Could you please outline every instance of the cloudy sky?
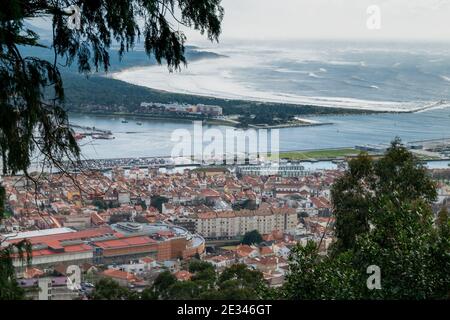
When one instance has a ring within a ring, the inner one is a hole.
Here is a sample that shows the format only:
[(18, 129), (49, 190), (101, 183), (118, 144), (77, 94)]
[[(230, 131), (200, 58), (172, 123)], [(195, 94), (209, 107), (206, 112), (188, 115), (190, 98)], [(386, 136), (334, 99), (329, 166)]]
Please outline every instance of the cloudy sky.
[[(441, 40), (450, 41), (450, 0), (221, 0), (226, 12), (223, 25), (222, 41), (238, 39), (270, 40), (297, 39), (339, 39), (374, 40), (398, 39), (405, 40)], [(372, 6), (379, 8), (379, 29), (368, 29), (367, 24), (368, 19), (376, 17), (367, 10)], [(185, 30), (191, 43), (201, 43), (205, 39), (199, 33), (180, 27)], [(35, 20), (33, 24), (41, 27), (46, 24)]]
[[(257, 40), (320, 38), (325, 39), (363, 39), (370, 40), (393, 39), (418, 40), (450, 40), (450, 0), (221, 0), (225, 10), (222, 39), (259, 39)], [(371, 16), (366, 10), (373, 5), (378, 6), (380, 10), (380, 29), (370, 30), (367, 26), (367, 21)], [(197, 41), (201, 39), (198, 34), (189, 32), (191, 40)]]

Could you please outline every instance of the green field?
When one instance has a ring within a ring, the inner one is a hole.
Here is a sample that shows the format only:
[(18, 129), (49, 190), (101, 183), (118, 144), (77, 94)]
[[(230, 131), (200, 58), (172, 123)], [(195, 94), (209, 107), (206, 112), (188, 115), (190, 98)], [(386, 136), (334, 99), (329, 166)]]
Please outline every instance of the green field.
[[(5, 218), (9, 218), (12, 217), (13, 214), (12, 213), (8, 211), (4, 211), (3, 213), (3, 217)], [(0, 214), (1, 216), (1, 212)]]
[(332, 159), (341, 158), (349, 156), (354, 156), (359, 154), (358, 150), (351, 148), (345, 149), (330, 149), (322, 150), (304, 151), (282, 152), (279, 157), (282, 159), (295, 160), (323, 159)]

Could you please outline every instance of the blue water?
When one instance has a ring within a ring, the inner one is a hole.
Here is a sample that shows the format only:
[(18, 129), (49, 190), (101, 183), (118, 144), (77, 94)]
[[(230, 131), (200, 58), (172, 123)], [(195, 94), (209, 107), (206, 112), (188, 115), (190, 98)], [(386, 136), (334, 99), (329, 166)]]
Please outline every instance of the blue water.
[[(353, 147), (357, 145), (371, 143), (388, 143), (398, 136), (406, 142), (450, 137), (450, 108), (410, 114), (388, 114), (366, 115), (310, 117), (313, 119), (334, 124), (325, 126), (286, 128), (279, 131), (281, 151), (316, 149), (342, 147)], [(193, 125), (189, 123), (162, 121), (141, 120), (142, 126), (137, 125), (136, 121), (130, 120), (127, 124), (122, 123), (120, 117), (101, 117), (81, 115), (71, 115), (70, 119), (73, 123), (111, 130), (115, 136), (114, 140), (81, 140), (83, 153), (86, 158), (107, 158), (130, 157), (165, 156), (170, 155), (172, 150), (176, 143), (170, 140), (175, 130), (184, 129), (188, 131), (193, 135)], [(212, 128), (220, 129), (225, 135), (227, 127), (220, 126)], [(213, 127), (207, 126), (205, 130)]]
[(436, 139), (450, 137), (450, 108), (445, 109), (435, 110), (418, 113), (396, 114), (360, 115), (338, 116), (311, 117), (309, 118), (325, 122), (332, 122), (333, 125), (325, 126), (298, 128), (289, 128), (281, 130), (281, 150), (297, 150), (323, 148), (344, 147), (370, 143), (376, 144), (381, 143), (387, 143), (398, 137), (407, 142), (422, 140)]
[[(391, 102), (424, 106), (437, 101), (450, 100), (450, 44), (354, 43), (300, 42), (302, 43), (249, 45), (245, 44), (222, 45), (209, 49), (229, 56), (228, 64), (221, 60), (215, 72), (214, 61), (210, 60), (203, 65), (192, 66), (193, 71), (187, 78), (171, 78), (170, 87), (175, 91), (187, 81), (192, 82), (198, 78), (195, 88), (199, 93), (208, 95), (208, 83), (212, 83), (215, 88), (232, 84), (233, 88), (243, 88), (241, 95), (251, 93), (254, 97), (269, 91), (279, 96), (327, 97), (340, 99), (344, 101), (355, 99), (371, 102)], [(450, 137), (450, 103), (444, 103), (444, 108), (415, 113), (308, 117), (314, 120), (334, 123), (326, 126), (289, 128), (280, 130), (280, 149), (284, 151), (344, 147), (370, 143), (387, 143), (398, 137), (407, 142)], [(71, 122), (111, 130), (116, 140), (81, 141), (83, 154), (88, 158), (163, 156), (170, 155), (175, 143), (171, 141), (171, 134), (178, 129), (194, 130), (192, 124), (179, 122), (142, 120), (142, 127), (136, 124), (136, 120), (123, 125), (119, 117), (103, 117), (71, 115)], [(226, 127), (215, 127), (225, 133)]]
[[(450, 98), (450, 44), (446, 43), (360, 43), (338, 42), (297, 42), (279, 44), (269, 43), (246, 47), (234, 46), (219, 46), (217, 50), (228, 55), (231, 60), (246, 60), (245, 64), (231, 65), (228, 73), (234, 81), (254, 90), (313, 97), (333, 97), (361, 99), (370, 101), (423, 102), (445, 100)], [(254, 58), (252, 63), (244, 57)]]
[[(249, 83), (253, 83), (256, 88), (267, 89), (294, 94), (298, 94), (310, 96), (319, 96), (353, 98), (381, 101), (422, 101), (446, 99), (450, 97), (450, 46), (445, 44), (421, 45), (407, 44), (391, 47), (391, 44), (351, 44), (340, 43), (331, 45), (320, 43), (308, 43), (299, 48), (295, 46), (287, 57), (284, 50), (280, 54), (280, 58), (276, 58), (277, 52), (272, 53), (273, 60), (253, 68), (243, 68), (239, 76)], [(298, 57), (294, 57), (297, 51)]]

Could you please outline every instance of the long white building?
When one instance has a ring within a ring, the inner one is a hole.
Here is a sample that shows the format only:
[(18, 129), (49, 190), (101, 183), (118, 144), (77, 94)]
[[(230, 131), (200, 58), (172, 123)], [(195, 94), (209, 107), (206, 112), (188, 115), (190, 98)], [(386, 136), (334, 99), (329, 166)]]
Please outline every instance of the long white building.
[(196, 232), (206, 238), (232, 238), (244, 235), (247, 232), (255, 230), (262, 234), (268, 234), (275, 230), (285, 231), (294, 229), (298, 224), (298, 218), (295, 209), (289, 208), (269, 208), (271, 209), (255, 210), (257, 211), (247, 210), (224, 212), (216, 212), (200, 213), (190, 216), (182, 218), (183, 222), (190, 222), (194, 224)]

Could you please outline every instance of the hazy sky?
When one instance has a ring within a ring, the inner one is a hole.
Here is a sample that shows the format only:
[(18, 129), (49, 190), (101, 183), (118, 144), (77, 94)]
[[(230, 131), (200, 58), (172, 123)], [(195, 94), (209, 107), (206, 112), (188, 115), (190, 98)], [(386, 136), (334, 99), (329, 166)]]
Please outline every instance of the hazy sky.
[[(438, 40), (446, 39), (450, 41), (450, 0), (221, 0), (225, 10), (222, 39), (237, 38), (267, 39), (318, 38), (357, 39), (377, 40), (382, 39), (394, 39), (417, 40), (421, 39)], [(369, 17), (367, 10), (370, 5), (376, 5), (380, 8), (381, 25), (379, 30), (369, 30), (366, 25)], [(192, 40), (197, 41), (201, 38), (194, 33), (188, 32)]]
[[(450, 41), (450, 0), (221, 0), (226, 12), (223, 25), (222, 41), (233, 39), (250, 39), (263, 40), (286, 39), (347, 39), (376, 40), (393, 39), (416, 40), (443, 40)], [(378, 6), (380, 14), (380, 29), (374, 30), (367, 29), (367, 21), (371, 15), (366, 12), (368, 8), (374, 5)], [(206, 38), (188, 29), (180, 28), (185, 30), (191, 43), (198, 43)], [(33, 23), (42, 26), (41, 22)]]

